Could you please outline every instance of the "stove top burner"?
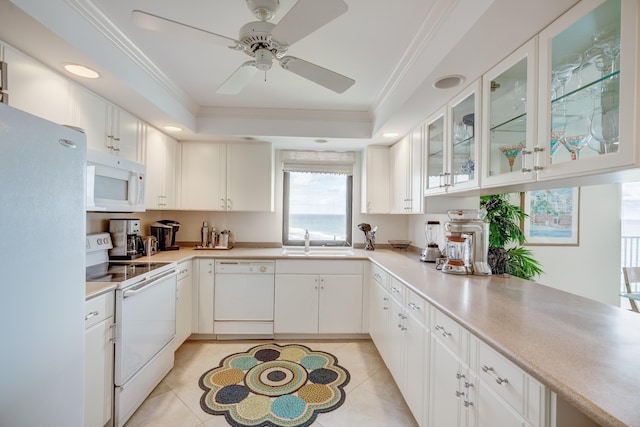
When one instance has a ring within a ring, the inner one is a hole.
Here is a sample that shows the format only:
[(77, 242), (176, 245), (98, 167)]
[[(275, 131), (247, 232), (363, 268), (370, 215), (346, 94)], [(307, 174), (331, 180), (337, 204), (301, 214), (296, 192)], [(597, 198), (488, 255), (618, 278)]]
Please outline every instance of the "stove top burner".
[(86, 282), (123, 282), (148, 273), (156, 269), (161, 268), (169, 264), (169, 262), (110, 262), (94, 265), (86, 268)]

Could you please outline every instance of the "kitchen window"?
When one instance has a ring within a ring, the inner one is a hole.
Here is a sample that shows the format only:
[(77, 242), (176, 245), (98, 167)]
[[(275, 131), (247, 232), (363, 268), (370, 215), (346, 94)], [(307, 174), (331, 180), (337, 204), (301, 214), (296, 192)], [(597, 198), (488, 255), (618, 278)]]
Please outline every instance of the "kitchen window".
[(304, 245), (305, 230), (309, 230), (310, 246), (350, 246), (352, 241), (352, 174), (354, 153), (284, 152), (283, 155), (284, 188), (283, 193), (283, 245)]

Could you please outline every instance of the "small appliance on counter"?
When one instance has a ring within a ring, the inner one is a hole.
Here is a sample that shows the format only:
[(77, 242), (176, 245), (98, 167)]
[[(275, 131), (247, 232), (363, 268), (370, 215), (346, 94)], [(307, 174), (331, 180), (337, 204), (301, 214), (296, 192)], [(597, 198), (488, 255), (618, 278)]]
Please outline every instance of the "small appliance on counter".
[(178, 250), (179, 246), (176, 243), (176, 234), (180, 227), (180, 223), (172, 220), (161, 220), (154, 223), (150, 226), (151, 234), (152, 236), (156, 237), (158, 244), (158, 250), (161, 251)]
[(201, 230), (202, 237), (201, 239), (201, 243), (194, 248), (197, 250), (224, 250), (233, 249), (235, 241), (233, 232), (229, 230), (222, 230), (218, 232), (215, 227), (209, 227), (208, 222), (204, 221)]
[(146, 236), (143, 238), (144, 244), (144, 255), (146, 256), (150, 256), (155, 255), (158, 251), (158, 241), (156, 237), (154, 236)]
[(448, 210), (450, 221), (445, 223), (446, 239), (446, 260), (442, 266), (442, 273), (459, 274), (491, 275), (491, 270), (488, 264), (489, 230), (489, 224), (486, 220), (486, 209), (478, 210)]
[(112, 260), (133, 260), (142, 256), (145, 252), (144, 243), (140, 234), (140, 219), (110, 219), (109, 226), (109, 232), (111, 236), (113, 244), (113, 248), (109, 250), (109, 258)]
[(440, 232), (440, 221), (426, 221), (425, 224), (425, 234), (427, 245), (422, 251), (420, 255), (420, 261), (427, 262), (435, 262), (441, 256), (441, 252), (438, 245), (438, 239)]

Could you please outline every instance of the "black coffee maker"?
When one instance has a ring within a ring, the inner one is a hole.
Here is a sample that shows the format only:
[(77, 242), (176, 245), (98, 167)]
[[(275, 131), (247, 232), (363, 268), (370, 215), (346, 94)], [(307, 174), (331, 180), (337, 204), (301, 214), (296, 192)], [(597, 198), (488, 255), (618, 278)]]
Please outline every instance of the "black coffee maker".
[(158, 242), (158, 251), (178, 250), (179, 246), (176, 243), (176, 234), (180, 227), (180, 223), (173, 220), (161, 220), (154, 223), (150, 226), (152, 236), (155, 236)]

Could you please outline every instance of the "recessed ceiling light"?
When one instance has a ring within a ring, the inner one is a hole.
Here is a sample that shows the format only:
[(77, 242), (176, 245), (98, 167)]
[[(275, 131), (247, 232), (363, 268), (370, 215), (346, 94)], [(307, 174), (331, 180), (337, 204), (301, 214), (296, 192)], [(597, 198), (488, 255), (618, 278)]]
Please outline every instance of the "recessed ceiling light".
[(433, 87), (439, 89), (447, 89), (455, 87), (461, 84), (465, 81), (464, 77), (460, 75), (451, 75), (440, 78), (433, 83)]
[(96, 79), (101, 75), (96, 71), (88, 67), (82, 65), (70, 63), (64, 64), (64, 69), (70, 73), (75, 75), (81, 77), (92, 79)]
[(399, 133), (397, 132), (385, 132), (384, 134), (383, 132), (383, 137), (388, 138), (398, 137), (399, 135)]
[(181, 127), (170, 125), (165, 125), (164, 128), (166, 131), (173, 132), (181, 132), (183, 129)]
[(323, 144), (328, 142), (327, 140), (323, 139), (317, 139), (315, 140), (314, 141), (314, 142)]

